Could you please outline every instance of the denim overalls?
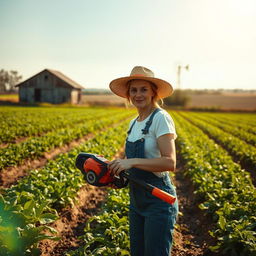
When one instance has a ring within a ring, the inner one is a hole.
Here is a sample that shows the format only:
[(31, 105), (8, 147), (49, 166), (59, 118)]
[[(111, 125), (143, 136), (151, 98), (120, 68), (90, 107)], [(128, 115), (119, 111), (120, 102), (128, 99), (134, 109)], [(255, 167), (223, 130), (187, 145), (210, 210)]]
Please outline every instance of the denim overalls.
[[(129, 213), (130, 231), (130, 238), (131, 256), (169, 256), (172, 243), (172, 235), (174, 230), (174, 226), (178, 212), (178, 206), (177, 199), (173, 206), (151, 195), (148, 191), (144, 190), (130, 182), (129, 186), (130, 188), (130, 209)], [(177, 195), (174, 187), (167, 172), (163, 179), (150, 172), (135, 168), (131, 168), (129, 171), (131, 176), (145, 181), (175, 196)], [(144, 150), (145, 138), (142, 134), (142, 138), (134, 142), (126, 141), (126, 145), (125, 150), (127, 158), (145, 158)], [(147, 134), (152, 123), (154, 115), (161, 109), (157, 108), (151, 115), (142, 132)], [(128, 133), (130, 133), (136, 121), (135, 119)]]

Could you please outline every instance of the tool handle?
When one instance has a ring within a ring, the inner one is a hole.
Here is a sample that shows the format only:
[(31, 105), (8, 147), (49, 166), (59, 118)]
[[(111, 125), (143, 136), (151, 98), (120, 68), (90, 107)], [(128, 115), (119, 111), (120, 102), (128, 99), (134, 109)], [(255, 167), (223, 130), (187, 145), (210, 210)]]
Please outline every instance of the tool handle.
[(172, 204), (176, 201), (176, 197), (175, 197), (168, 193), (156, 187), (154, 187), (151, 193), (153, 195), (157, 197), (170, 204)]
[(130, 176), (129, 172), (125, 171), (124, 171), (120, 173), (120, 175), (128, 179), (135, 184), (145, 189), (150, 192), (153, 196), (155, 196), (160, 199), (170, 204), (172, 204), (176, 201), (176, 197), (175, 197), (168, 193), (154, 186), (143, 181), (137, 179)]

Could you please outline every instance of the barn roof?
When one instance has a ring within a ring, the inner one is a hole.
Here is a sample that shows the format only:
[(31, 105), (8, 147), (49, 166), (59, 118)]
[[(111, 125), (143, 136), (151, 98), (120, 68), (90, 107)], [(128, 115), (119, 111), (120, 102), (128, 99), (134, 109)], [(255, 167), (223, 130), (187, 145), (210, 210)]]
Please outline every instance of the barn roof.
[(16, 85), (16, 87), (20, 86), (24, 83), (33, 78), (41, 73), (45, 71), (47, 71), (54, 75), (71, 86), (72, 87), (78, 89), (84, 89), (84, 87), (74, 81), (59, 71), (50, 69), (46, 69), (42, 71), (35, 75), (20, 83)]

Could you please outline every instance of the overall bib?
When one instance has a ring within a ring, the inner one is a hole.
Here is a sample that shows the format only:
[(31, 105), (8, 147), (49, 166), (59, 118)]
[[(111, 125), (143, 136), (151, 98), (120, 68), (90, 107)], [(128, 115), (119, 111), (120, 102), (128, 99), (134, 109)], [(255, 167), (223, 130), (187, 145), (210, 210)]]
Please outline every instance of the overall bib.
[[(148, 192), (130, 182), (129, 184), (130, 190), (130, 208), (129, 213), (130, 231), (130, 242), (131, 256), (169, 256), (172, 243), (172, 236), (178, 212), (178, 204), (177, 199), (173, 206), (155, 197)], [(129, 171), (131, 176), (140, 179), (169, 193), (176, 196), (176, 192), (174, 187), (167, 172), (165, 176), (160, 178), (151, 172), (136, 168), (131, 168)], [(144, 134), (147, 134), (152, 123), (154, 115), (161, 109), (157, 108), (151, 115), (143, 130), (142, 129), (143, 134), (141, 138), (134, 142), (126, 141), (125, 153), (127, 158), (145, 158), (144, 148), (145, 142)], [(128, 133), (129, 135), (136, 121), (135, 119)]]

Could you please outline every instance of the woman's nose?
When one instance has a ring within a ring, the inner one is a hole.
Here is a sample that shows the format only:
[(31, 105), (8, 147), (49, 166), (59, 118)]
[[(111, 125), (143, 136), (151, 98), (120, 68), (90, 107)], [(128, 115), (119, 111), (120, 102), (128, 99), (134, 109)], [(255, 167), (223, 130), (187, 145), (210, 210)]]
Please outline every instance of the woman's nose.
[(142, 95), (141, 91), (136, 91), (135, 96), (138, 97)]

